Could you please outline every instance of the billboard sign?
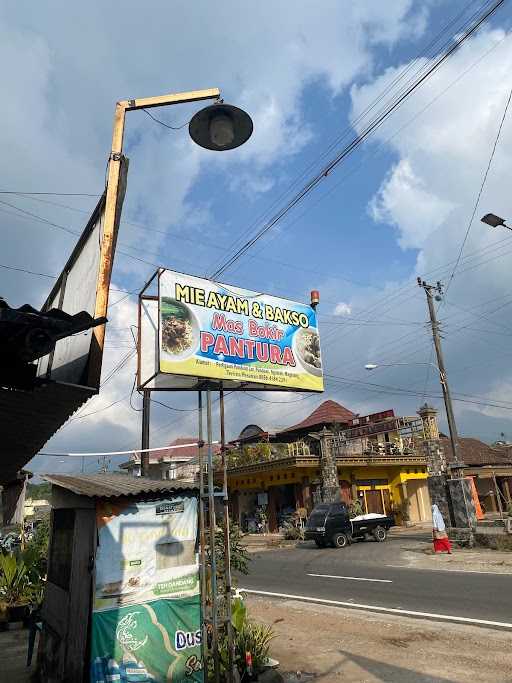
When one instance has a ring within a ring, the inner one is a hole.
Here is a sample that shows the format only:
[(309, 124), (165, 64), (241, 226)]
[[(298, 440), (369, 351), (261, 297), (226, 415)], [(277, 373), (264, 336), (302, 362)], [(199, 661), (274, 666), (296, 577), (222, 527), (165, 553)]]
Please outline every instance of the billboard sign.
[(311, 306), (289, 300), (255, 292), (168, 270), (159, 272), (159, 327), (158, 332), (159, 364), (158, 371), (165, 374), (187, 376), (222, 381), (227, 387), (232, 383), (265, 385), (269, 388), (287, 390), (323, 391), (323, 380), (320, 341), (315, 310)]

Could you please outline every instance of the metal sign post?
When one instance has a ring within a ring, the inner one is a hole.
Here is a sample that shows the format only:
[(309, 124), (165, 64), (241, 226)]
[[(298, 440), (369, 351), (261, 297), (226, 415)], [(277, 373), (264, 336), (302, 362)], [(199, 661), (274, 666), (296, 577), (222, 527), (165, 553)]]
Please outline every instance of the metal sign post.
[(217, 572), (215, 550), (215, 532), (216, 528), (215, 499), (213, 468), (212, 420), (212, 412), (211, 389), (207, 388), (207, 457), (208, 479), (208, 507), (210, 538), (210, 561), (211, 575), (210, 579), (211, 591), (212, 631), (212, 651), (213, 655), (215, 682), (219, 683), (220, 679), (218, 642), (218, 606), (217, 583)]
[(221, 387), (219, 394), (220, 411), (221, 449), (223, 480), (223, 519), (224, 541), (225, 588), (226, 614), (226, 623), (228, 646), (228, 683), (233, 683), (234, 651), (234, 643), (232, 621), (232, 605), (231, 600), (232, 596), (231, 575), (230, 536), (229, 504), (227, 478), (227, 468), (225, 438), (224, 403), (224, 392)]
[(207, 638), (208, 607), (207, 600), (207, 568), (205, 548), (205, 542), (206, 538), (205, 531), (204, 496), (204, 470), (203, 449), (204, 445), (203, 436), (203, 419), (202, 392), (198, 391), (198, 461), (200, 494), (199, 499), (199, 542), (200, 564), (201, 610), (202, 644), (203, 663), (206, 664), (206, 656), (208, 647)]

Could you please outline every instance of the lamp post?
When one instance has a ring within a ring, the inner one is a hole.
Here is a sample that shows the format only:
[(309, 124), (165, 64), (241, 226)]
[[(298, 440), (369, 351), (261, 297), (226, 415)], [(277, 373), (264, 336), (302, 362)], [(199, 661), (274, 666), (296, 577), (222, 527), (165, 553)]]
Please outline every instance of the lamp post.
[[(112, 264), (115, 251), (120, 208), (119, 195), (121, 191), (120, 184), (122, 166), (126, 161), (123, 156), (123, 143), (126, 112), (207, 100), (220, 100), (220, 90), (216, 88), (144, 98), (118, 101), (115, 110), (112, 143), (109, 161), (99, 268), (99, 281), (105, 285), (102, 292), (98, 293), (94, 318), (106, 317)], [(205, 149), (216, 151), (231, 150), (245, 143), (253, 133), (253, 124), (249, 115), (237, 107), (219, 101), (197, 112), (189, 121), (189, 134), (194, 142)], [(209, 510), (211, 530), (211, 574), (212, 578), (211, 617), (208, 622), (212, 625), (212, 648), (216, 681), (220, 681), (220, 666), (218, 644), (218, 616), (217, 597), (215, 589), (215, 522), (212, 453), (211, 397), (208, 389), (208, 475)], [(201, 579), (203, 634), (206, 634), (207, 617), (204, 611), (206, 597), (204, 588), (206, 573), (204, 546), (204, 509), (202, 439), (200, 435), (199, 464), (201, 480), (201, 493), (199, 502), (201, 537)], [(149, 476), (150, 394), (150, 390), (143, 390), (141, 476)], [(93, 332), (99, 366), (98, 375), (101, 369), (101, 353), (104, 346), (105, 324), (95, 327)], [(228, 628), (230, 662), (232, 661), (233, 643), (232, 629)], [(228, 681), (233, 681), (233, 671), (230, 665)], [(203, 638), (203, 648), (206, 648), (206, 638)]]
[[(118, 210), (118, 200), (121, 165), (123, 161), (123, 143), (126, 112), (214, 99), (220, 100), (220, 91), (217, 87), (209, 89), (144, 98), (122, 100), (117, 102), (115, 110), (112, 143), (109, 159), (107, 189), (106, 193), (104, 223), (99, 265), (100, 281), (104, 281), (107, 285), (96, 300), (95, 318), (106, 316), (108, 303), (108, 288), (110, 284), (111, 265), (114, 255), (117, 235), (115, 227)], [(218, 102), (202, 109), (193, 116), (189, 124), (189, 134), (196, 144), (210, 150), (219, 151), (231, 150), (245, 143), (252, 134), (253, 124), (249, 115), (241, 109), (222, 102)], [(149, 391), (143, 391), (143, 401), (141, 471), (142, 476), (149, 476), (149, 438), (150, 398)], [(97, 349), (104, 349), (105, 325), (99, 325), (93, 332)]]

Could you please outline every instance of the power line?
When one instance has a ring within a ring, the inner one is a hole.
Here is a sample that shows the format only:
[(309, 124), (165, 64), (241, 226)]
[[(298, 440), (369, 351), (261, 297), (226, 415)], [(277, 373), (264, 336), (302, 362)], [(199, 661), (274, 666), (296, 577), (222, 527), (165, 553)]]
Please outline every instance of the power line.
[(0, 194), (15, 195), (33, 195), (56, 196), (66, 196), (89, 197), (93, 197), (98, 198), (101, 196), (100, 193), (72, 193), (50, 192), (27, 192), (7, 190), (0, 190)]
[[(347, 126), (324, 151), (321, 155), (307, 166), (282, 194), (278, 196), (264, 212), (250, 224), (232, 244), (233, 249), (242, 242), (243, 238), (250, 233), (253, 228), (270, 215), (272, 210), (306, 177), (309, 172), (320, 164), (346, 137), (352, 133), (352, 126)], [(467, 6), (443, 28), (433, 41), (424, 47), (414, 60), (396, 76), (392, 83), (388, 84), (355, 120), (353, 126), (361, 122), (369, 112), (379, 104), (392, 89), (395, 84), (399, 83), (418, 61), (422, 62), (421, 68), (415, 72), (417, 76), (425, 66), (423, 62), (424, 55), (428, 55), (430, 50), (436, 46), (458, 20), (462, 16), (466, 13)], [(466, 26), (470, 24), (479, 13), (475, 12), (457, 29), (456, 34), (461, 34)], [(449, 41), (438, 48), (438, 52), (447, 45)], [(481, 5), (480, 10), (490, 2), (486, 1)], [(431, 54), (432, 58), (436, 53), (432, 50)]]
[(212, 275), (212, 279), (218, 278), (222, 274), (275, 225), (295, 206), (306, 196), (325, 178), (358, 146), (372, 133), (426, 80), (486, 21), (505, 1), (499, 0), (488, 10), (462, 35), (457, 38), (452, 46), (433, 62), (426, 72), (422, 75), (400, 95), (381, 113), (353, 140), (293, 197), (291, 201), (275, 214), (273, 218), (219, 267)]
[(471, 229), (476, 212), (478, 208), (481, 196), (483, 192), (492, 163), (505, 119), (512, 96), (512, 88), (509, 93), (503, 113), (488, 162), (479, 190), (476, 199), (472, 213), (463, 239), (454, 268), (444, 291), (447, 292), (452, 282), (466, 243)]

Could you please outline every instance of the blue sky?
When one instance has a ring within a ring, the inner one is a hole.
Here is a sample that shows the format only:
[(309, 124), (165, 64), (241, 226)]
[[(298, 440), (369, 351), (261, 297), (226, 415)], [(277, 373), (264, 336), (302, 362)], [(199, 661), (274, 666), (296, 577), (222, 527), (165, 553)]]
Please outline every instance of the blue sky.
[[(126, 145), (131, 167), (123, 220), (120, 237), (124, 250), (149, 261), (199, 275), (210, 275), (243, 231), (262, 226), (260, 217), (285, 204), (290, 184), (305, 171), (308, 180), (323, 153), (343, 132), (345, 143), (359, 130), (356, 117), (425, 47), (461, 10), (476, 11), (484, 2), (394, 0), (387, 2), (258, 3), (250, 12), (240, 3), (149, 2), (141, 9), (140, 2), (110, 3), (93, 2), (63, 11), (60, 3), (17, 3), (0, 9), (0, 58), (12, 66), (6, 77), (7, 105), (0, 114), (4, 164), (2, 190), (100, 193), (110, 141), (114, 100), (218, 85), (226, 101), (247, 108), (254, 120), (255, 134), (245, 147), (222, 155), (198, 149), (189, 139), (186, 128), (173, 132), (151, 121), (143, 112), (128, 114)], [(324, 397), (266, 395), (267, 403), (245, 396), (228, 398), (228, 434), (233, 437), (248, 422), (288, 424), (300, 420), (324, 398), (334, 398), (360, 414), (393, 407), (400, 414), (415, 414), (423, 393), (442, 410), (435, 373), (427, 375), (425, 364), (432, 360), (424, 294), (414, 285), (415, 275), (429, 273), (448, 282), (467, 227), (512, 82), (509, 75), (512, 63), (511, 10), (507, 4), (373, 136), (342, 164), (295, 210), (222, 277), (227, 283), (307, 301), (312, 288), (321, 290), (320, 320), (325, 370), (331, 376)], [(460, 432), (492, 440), (512, 429), (509, 337), (512, 327), (506, 234), (492, 233), (477, 221), (486, 211), (512, 216), (506, 179), (511, 161), (512, 124), (507, 117), (462, 258), (440, 310), (448, 368)], [(20, 208), (74, 229), (81, 229), (94, 198), (50, 197), (71, 209), (12, 195), (0, 197), (18, 208), (3, 206), (0, 217), (5, 241), (1, 263), (49, 274), (59, 273), (74, 239), (20, 214)], [(52, 451), (115, 450), (137, 446), (140, 417), (128, 403), (134, 368), (133, 359), (45, 448)], [(165, 401), (190, 413), (177, 413), (154, 405), (152, 446), (195, 432), (192, 398), (173, 393)], [(129, 326), (137, 320), (133, 296), (111, 308), (104, 373), (108, 373), (132, 347)], [(2, 295), (13, 305), (42, 303), (52, 280), (2, 269)], [(131, 290), (140, 287), (155, 268), (117, 254), (112, 286)], [(159, 118), (174, 125), (186, 122), (197, 106), (153, 110)], [(365, 362), (418, 364), (365, 372)], [(64, 468), (69, 465), (38, 457), (34, 469)], [(124, 296), (113, 291), (111, 304)], [(419, 392), (405, 397), (402, 389)]]

